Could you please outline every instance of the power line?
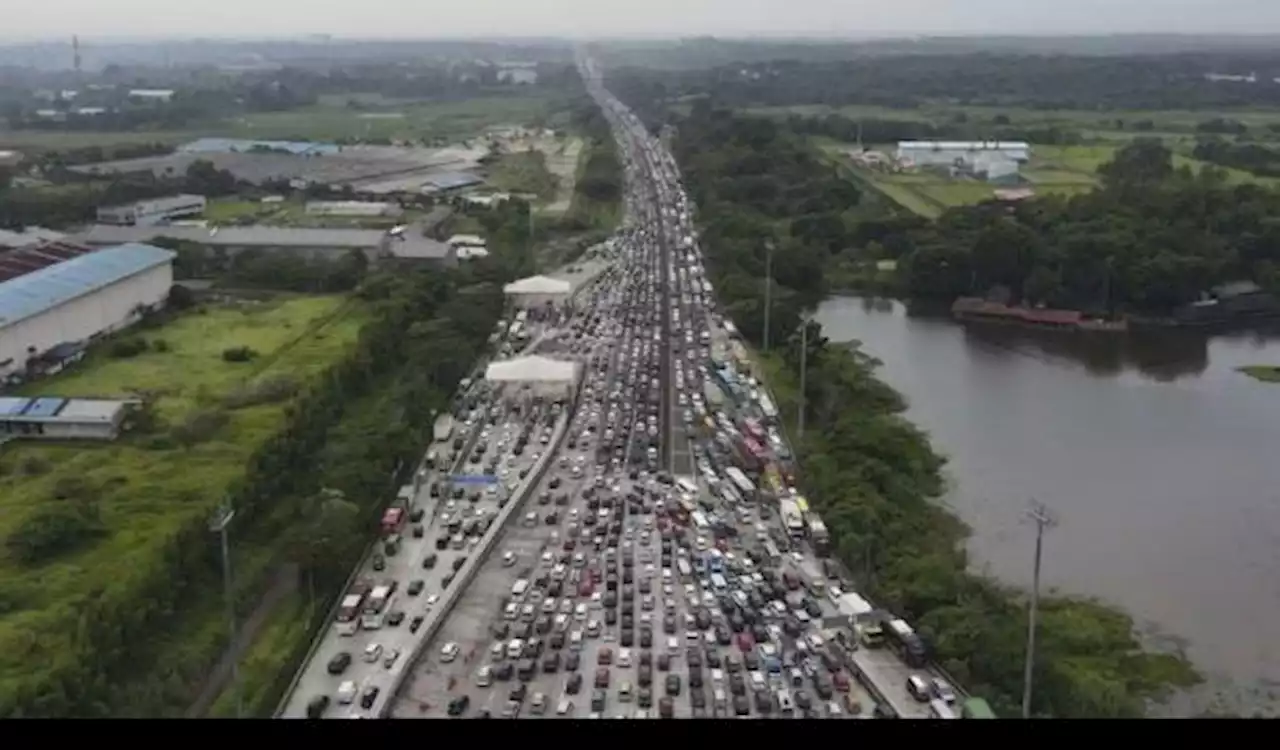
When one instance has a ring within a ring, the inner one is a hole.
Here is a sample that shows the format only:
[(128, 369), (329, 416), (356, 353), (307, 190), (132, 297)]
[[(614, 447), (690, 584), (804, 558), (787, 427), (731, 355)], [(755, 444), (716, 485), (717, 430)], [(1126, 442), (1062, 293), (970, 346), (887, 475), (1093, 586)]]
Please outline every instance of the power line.
[(1022, 716), (1025, 720), (1030, 718), (1033, 683), (1037, 620), (1042, 564), (1043, 539), (1045, 532), (1057, 526), (1057, 521), (1049, 509), (1042, 504), (1032, 500), (1031, 507), (1025, 512), (1025, 519), (1036, 525), (1036, 536), (1032, 591), (1029, 607), (1029, 618), (1024, 670), (1024, 689), (1022, 703)]

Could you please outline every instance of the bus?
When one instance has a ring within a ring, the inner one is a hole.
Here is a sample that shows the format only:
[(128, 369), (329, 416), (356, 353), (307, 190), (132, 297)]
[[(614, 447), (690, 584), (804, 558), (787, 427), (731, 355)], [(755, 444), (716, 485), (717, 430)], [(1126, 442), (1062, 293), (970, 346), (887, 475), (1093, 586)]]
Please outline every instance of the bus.
[(756, 489), (755, 485), (747, 478), (742, 470), (737, 467), (729, 467), (724, 471), (727, 478), (739, 492), (743, 498), (749, 498), (753, 497)]
[(993, 719), (997, 718), (985, 699), (978, 697), (973, 697), (965, 700), (962, 706), (962, 718), (967, 719)]
[(887, 622), (886, 634), (887, 639), (900, 653), (908, 666), (914, 668), (920, 668), (927, 665), (927, 656), (924, 642), (903, 619), (892, 619)]

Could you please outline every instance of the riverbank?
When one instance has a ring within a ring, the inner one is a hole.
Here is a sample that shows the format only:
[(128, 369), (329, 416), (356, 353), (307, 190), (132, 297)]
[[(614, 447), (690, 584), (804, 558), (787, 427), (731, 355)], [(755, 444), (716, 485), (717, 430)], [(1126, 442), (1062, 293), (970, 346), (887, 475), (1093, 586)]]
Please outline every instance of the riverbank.
[(1280, 383), (1280, 366), (1270, 365), (1252, 365), (1237, 368), (1237, 371), (1258, 381), (1269, 383)]
[[(1000, 716), (1019, 716), (1027, 613), (1025, 592), (972, 572), (965, 546), (970, 529), (942, 505), (944, 459), (932, 450), (927, 436), (903, 418), (904, 399), (875, 375), (876, 362), (856, 349), (827, 344), (809, 363), (810, 428), (798, 446), (802, 485), (829, 526), (838, 555), (858, 579), (858, 587), (880, 605), (905, 616), (931, 641), (938, 663), (975, 694), (986, 696)], [(1135, 717), (1145, 715), (1147, 704), (1200, 679), (1190, 664), (1177, 655), (1144, 652), (1131, 617), (1094, 600), (1049, 596), (1041, 599), (1034, 715), (1062, 717)], [(783, 414), (796, 415), (799, 383), (793, 366), (775, 353), (760, 360)]]

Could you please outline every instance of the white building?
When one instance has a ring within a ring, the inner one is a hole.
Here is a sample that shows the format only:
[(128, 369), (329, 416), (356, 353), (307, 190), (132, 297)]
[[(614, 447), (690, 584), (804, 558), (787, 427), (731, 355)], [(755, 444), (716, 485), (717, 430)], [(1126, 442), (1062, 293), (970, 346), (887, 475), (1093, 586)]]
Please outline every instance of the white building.
[(387, 202), (346, 201), (311, 201), (306, 203), (305, 211), (308, 215), (331, 216), (386, 217), (396, 217), (403, 214), (403, 209), (398, 204)]
[(921, 167), (928, 166), (954, 166), (958, 164), (971, 164), (980, 153), (997, 153), (1018, 163), (1024, 163), (1030, 159), (1030, 144), (1019, 141), (900, 141), (898, 145), (897, 158), (901, 162)]
[(58, 397), (0, 397), (0, 439), (85, 439), (112, 440), (118, 436), (130, 402), (118, 400), (80, 399), (69, 399)]
[(536, 391), (558, 395), (568, 392), (576, 381), (580, 367), (577, 363), (540, 356), (529, 356), (491, 363), (486, 369), (485, 377), (487, 381), (501, 383), (522, 383), (530, 386)]
[(163, 223), (171, 219), (195, 216), (202, 214), (207, 206), (205, 196), (187, 194), (142, 201), (124, 205), (97, 208), (97, 219), (99, 223), (105, 224), (131, 226), (152, 226)]
[(167, 102), (171, 101), (175, 93), (173, 89), (131, 89), (128, 93), (128, 98), (136, 100), (158, 102)]
[(549, 303), (558, 304), (567, 300), (574, 286), (569, 282), (545, 276), (533, 276), (507, 284), (503, 290), (518, 308), (540, 307)]
[(85, 341), (136, 322), (140, 310), (159, 307), (165, 302), (173, 284), (172, 264), (177, 253), (148, 245), (130, 244), (105, 249), (77, 257), (0, 283), (0, 377), (26, 372), (28, 361), (62, 344)]

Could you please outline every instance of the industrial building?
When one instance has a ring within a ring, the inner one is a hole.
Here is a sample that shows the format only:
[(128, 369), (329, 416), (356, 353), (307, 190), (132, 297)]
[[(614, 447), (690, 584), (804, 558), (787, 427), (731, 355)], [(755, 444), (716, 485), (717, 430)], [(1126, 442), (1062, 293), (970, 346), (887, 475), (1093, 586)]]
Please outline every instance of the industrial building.
[(545, 276), (533, 276), (504, 285), (503, 291), (517, 307), (524, 308), (542, 307), (548, 304), (560, 304), (567, 300), (573, 289), (573, 285), (569, 282)]
[(962, 162), (972, 161), (980, 154), (999, 154), (1017, 163), (1026, 163), (1030, 158), (1030, 144), (1019, 141), (903, 141), (898, 143), (897, 159), (902, 162), (908, 162), (916, 166), (952, 166)]
[(126, 226), (152, 226), (176, 219), (202, 215), (205, 209), (207, 202), (204, 196), (189, 194), (173, 196), (141, 201), (117, 206), (101, 207), (97, 208), (97, 221), (102, 224)]
[(0, 442), (19, 438), (46, 439), (112, 440), (118, 436), (131, 402), (122, 400), (70, 399), (59, 397), (0, 397)]
[(461, 172), (439, 173), (425, 177), (423, 189), (425, 193), (429, 194), (449, 192), (484, 183), (482, 178), (474, 174)]
[(30, 361), (61, 345), (85, 341), (124, 327), (136, 321), (140, 312), (163, 305), (173, 284), (172, 264), (176, 254), (169, 250), (142, 244), (127, 244), (82, 255), (0, 283), (0, 377), (24, 376)]
[(42, 241), (23, 245), (13, 249), (0, 250), (0, 282), (8, 281), (89, 253), (93, 252), (93, 248), (68, 242), (52, 241)]
[(397, 204), (388, 202), (346, 201), (308, 201), (305, 206), (305, 211), (307, 215), (324, 216), (383, 217), (398, 217), (404, 213), (403, 208)]
[(288, 252), (308, 257), (339, 258), (352, 251), (362, 251), (371, 262), (384, 256), (398, 258), (446, 263), (452, 260), (452, 250), (447, 244), (423, 236), (412, 228), (396, 234), (374, 229), (269, 227), (261, 226), (208, 228), (184, 226), (128, 227), (95, 225), (74, 239), (93, 248), (132, 242), (150, 242), (162, 237), (222, 250), (231, 256), (245, 251)]

